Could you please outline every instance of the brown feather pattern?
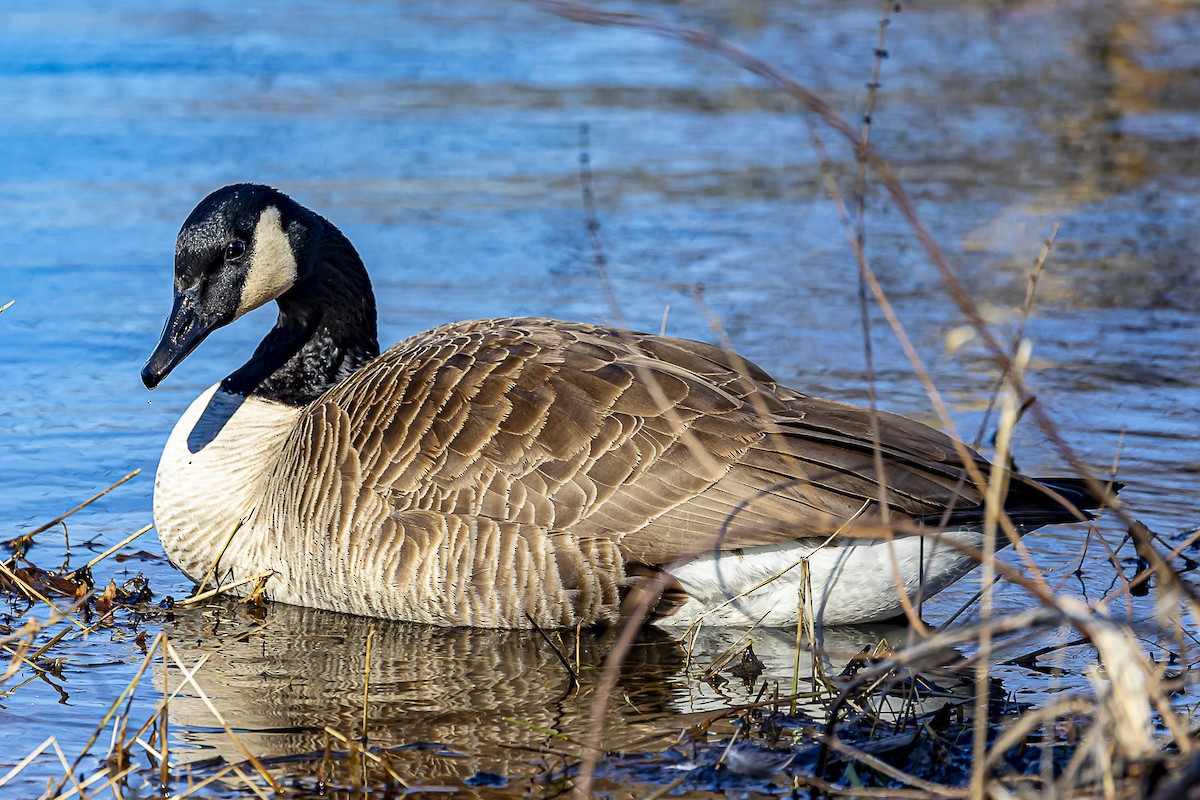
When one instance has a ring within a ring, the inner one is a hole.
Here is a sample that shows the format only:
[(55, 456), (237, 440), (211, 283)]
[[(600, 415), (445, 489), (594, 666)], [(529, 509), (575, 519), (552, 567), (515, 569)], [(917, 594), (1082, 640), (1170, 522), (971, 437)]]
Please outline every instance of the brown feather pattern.
[[(291, 563), (289, 591), (333, 608), (441, 624), (523, 626), (528, 616), (545, 627), (615, 619), (631, 564), (661, 566), (714, 548), (723, 550), (829, 535), (878, 497), (867, 410), (803, 395), (779, 386), (758, 367), (708, 344), (542, 319), (504, 319), (459, 323), (424, 332), (395, 346), (307, 407), (284, 444), (255, 526), (278, 532), (276, 560)], [(950, 439), (906, 418), (879, 415), (891, 513), (907, 520), (938, 512), (959, 495), (959, 506), (976, 506), (982, 501), (973, 485), (959, 486), (960, 468)]]

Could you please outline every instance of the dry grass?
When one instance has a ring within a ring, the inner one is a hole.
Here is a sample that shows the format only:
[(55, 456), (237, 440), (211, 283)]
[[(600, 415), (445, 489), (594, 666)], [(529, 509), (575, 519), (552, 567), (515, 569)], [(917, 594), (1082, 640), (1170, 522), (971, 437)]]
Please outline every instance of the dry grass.
[[(1103, 482), (1095, 477), (1061, 436), (1024, 381), (1024, 367), (1031, 351), (1020, 335), (1032, 306), (1034, 291), (1058, 228), (1051, 232), (1030, 276), (1019, 329), (1009, 350), (1003, 349), (917, 214), (904, 189), (884, 159), (869, 144), (869, 133), (880, 77), (891, 4), (884, 2), (863, 127), (858, 133), (818, 96), (779, 70), (730, 43), (705, 32), (637, 14), (608, 12), (563, 0), (528, 0), (531, 5), (574, 21), (600, 26), (632, 28), (679, 41), (729, 60), (788, 92), (829, 129), (852, 145), (860, 164), (856, 182), (856, 223), (851, 222), (824, 154), (819, 133), (810, 125), (814, 146), (819, 154), (829, 196), (838, 209), (856, 258), (860, 279), (861, 314), (872, 411), (875, 407), (872, 354), (866, 288), (882, 311), (932, 401), (944, 428), (958, 439), (950, 414), (869, 264), (864, 248), (866, 171), (869, 167), (891, 196), (943, 278), (949, 294), (995, 362), (999, 376), (989, 412), (999, 397), (1001, 409), (993, 474), (986, 477), (973, 469), (964, 449), (959, 455), (986, 499), (985, 550), (977, 555), (983, 566), (980, 595), (983, 624), (978, 628), (971, 771), (967, 794), (975, 799), (1005, 792), (991, 782), (994, 759), (988, 759), (989, 718), (988, 671), (994, 648), (990, 589), (996, 584), (997, 558), (992, 546), (1001, 531), (1021, 556), (1027, 572), (1021, 581), (1057, 622), (1071, 625), (1095, 648), (1109, 679), (1097, 684), (1090, 715), (1100, 731), (1093, 739), (1112, 742), (1110, 748), (1080, 748), (1066, 773), (1074, 779), (1080, 775), (1079, 764), (1089, 757), (1099, 768), (1104, 794), (1113, 796), (1117, 778), (1128, 766), (1161, 749), (1150, 734), (1154, 710), (1175, 735), (1173, 746), (1186, 755), (1191, 749), (1189, 729), (1175, 715), (1159, 672), (1152, 668), (1129, 631), (1106, 617), (1104, 603), (1091, 608), (1055, 594), (1003, 510), (1013, 432), (1023, 412), (1032, 408), (1037, 422), (1062, 455), (1126, 523), (1141, 556), (1169, 592), (1159, 615), (1167, 619), (1185, 609), (1195, 621), (1196, 595), (1157, 550), (1152, 534), (1127, 514)], [(575, 796), (590, 796), (609, 691), (599, 693)], [(607, 272), (589, 185), (585, 174), (585, 206), (597, 267), (607, 286)], [(605, 668), (614, 675), (631, 638), (622, 635)], [(944, 787), (931, 787), (912, 775), (906, 784), (956, 797), (960, 792)], [(1042, 786), (1041, 790), (1069, 796), (1083, 786)], [(912, 606), (905, 611), (914, 628), (928, 634)], [(882, 458), (876, 423), (876, 467), (884, 487)], [(823, 747), (842, 748), (829, 730)], [(903, 780), (904, 776), (885, 770), (892, 779)], [(1180, 636), (1180, 647), (1186, 652), (1188, 643)], [(723, 341), (723, 332), (714, 326), (714, 333)], [(886, 494), (879, 505), (886, 511)]]
[[(1114, 591), (1090, 605), (1059, 593), (1002, 510), (1007, 470), (969, 476), (987, 497), (986, 549), (975, 554), (983, 566), (974, 622), (929, 628), (919, 615), (919, 601), (906, 609), (916, 640), (896, 650), (882, 645), (848, 660), (837, 670), (810, 613), (794, 631), (790, 694), (757, 680), (754, 638), (771, 635), (754, 629), (699, 669), (698, 681), (714, 684), (728, 675), (760, 687), (757, 699), (686, 720), (668, 748), (658, 735), (615, 753), (606, 727), (642, 623), (669, 579), (664, 575), (648, 585), (599, 664), (582, 664), (580, 631), (571, 647), (544, 634), (591, 717), (578, 738), (545, 729), (556, 745), (539, 753), (561, 759), (537, 775), (542, 794), (586, 797), (621, 784), (657, 783), (645, 796), (658, 797), (682, 788), (715, 790), (730, 785), (752, 793), (782, 790), (854, 797), (1152, 797), (1164, 799), (1190, 797), (1199, 774), (1194, 711), (1177, 703), (1194, 657), (1197, 597), (1175, 565), (1200, 532), (1169, 548), (1112, 497), (1106, 513), (1119, 518), (1145, 567), (1127, 578), (1112, 546), (1097, 529), (1094, 537), (1113, 555)], [(401, 795), (419, 784), (395, 764), (396, 748), (369, 740), (374, 627), (363, 642), (361, 716), (346, 725), (358, 738), (330, 727), (314, 773), (300, 773), (288, 761), (253, 752), (196, 677), (214, 652), (188, 663), (163, 632), (144, 648), (143, 661), (73, 761), (67, 758), (53, 735), (31, 749), (0, 780), (0, 791), (38, 759), (52, 753), (64, 771), (44, 797), (94, 796), (98, 786), (120, 798), (131, 775), (149, 776), (140, 796), (196, 797), (211, 789), (248, 796), (339, 794)], [(1006, 347), (989, 327), (951, 269), (889, 165), (869, 143), (869, 124), (856, 131), (822, 99), (774, 67), (708, 33), (635, 14), (610, 13), (558, 0), (528, 0), (535, 7), (582, 23), (640, 29), (728, 59), (797, 99), (827, 131), (851, 144), (858, 157), (853, 217), (840, 193), (816, 126), (810, 128), (831, 202), (836, 206), (861, 279), (864, 350), (871, 374), (870, 303), (885, 317), (948, 431), (954, 431), (951, 415), (869, 263), (864, 247), (867, 174), (881, 182), (943, 279), (949, 296), (994, 362), (998, 378), (987, 411), (999, 408), (995, 463), (1008, 465), (1013, 433), (1026, 410), (1079, 476), (1096, 480), (1097, 495), (1107, 494), (1035, 399), (1024, 374), (1031, 352), (1021, 333), (1058, 228), (1053, 229), (1031, 272), (1019, 330)], [(8, 543), (13, 556), (0, 566), (0, 591), (28, 600), (20, 628), (3, 633), (0, 644), (11, 659), (0, 684), (9, 697), (33, 680), (54, 680), (51, 652), (71, 639), (152, 611), (135, 585), (97, 591), (90, 572), (150, 527), (146, 526), (75, 572), (43, 572), (23, 558), (34, 538), (136, 475), (131, 474), (83, 504)], [(1090, 690), (1064, 691), (1036, 709), (1015, 706), (993, 693), (995, 667), (1055, 655), (1054, 648), (1028, 649), (1029, 633), (1059, 626), (1072, 630), (1071, 647), (1090, 647), (1096, 655)], [(203, 702), (244, 761), (198, 768), (171, 761), (170, 706), (185, 689)], [(1109, 610), (1153, 578), (1158, 588), (1158, 617), (1178, 663), (1153, 659), (1141, 635)], [(580, 164), (589, 239), (616, 318), (621, 312), (607, 275), (585, 138)], [(992, 589), (1003, 581), (1025, 590), (1035, 607), (1015, 614), (995, 613)], [(890, 4), (884, 3), (865, 116), (870, 120), (881, 78)], [(79, 778), (79, 767), (108, 729), (110, 742), (103, 766)], [(141, 682), (157, 657), (162, 668), (162, 693), (141, 692)], [(1012, 544), (1021, 567), (997, 558), (992, 545), (1003, 535)], [(179, 605), (202, 605), (233, 585), (199, 593)], [(811, 655), (811, 670), (802, 675), (801, 653)], [(244, 580), (261, 584), (271, 576), (265, 571)], [(876, 536), (910, 532), (884, 526)]]

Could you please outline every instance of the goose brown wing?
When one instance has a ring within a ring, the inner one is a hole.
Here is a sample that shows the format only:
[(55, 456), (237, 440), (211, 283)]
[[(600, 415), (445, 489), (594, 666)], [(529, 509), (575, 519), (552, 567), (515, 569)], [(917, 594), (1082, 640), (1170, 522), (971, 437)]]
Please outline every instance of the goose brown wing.
[[(727, 474), (692, 502), (661, 515), (624, 543), (627, 550), (647, 563), (660, 563), (686, 554), (679, 543), (690, 542), (691, 554), (700, 550), (729, 549), (806, 538), (821, 539), (844, 528), (851, 519), (866, 525), (878, 520), (879, 485), (869, 427), (861, 438), (830, 432), (824, 412), (839, 415), (845, 413), (843, 405), (804, 397), (802, 405), (808, 412), (803, 416), (783, 415), (732, 465)], [(973, 483), (960, 481), (962, 469), (948, 437), (944, 449), (924, 440), (915, 450), (904, 447), (914, 421), (881, 414), (880, 424), (887, 500), (893, 522), (909, 522), (939, 514), (949, 506), (960, 509), (977, 507), (983, 500)], [(929, 436), (941, 438), (936, 431), (920, 426)], [(853, 409), (868, 418), (870, 411)]]
[[(604, 533), (631, 531), (675, 502), (682, 502), (719, 478), (770, 422), (749, 410), (746, 398), (761, 384), (683, 349), (670, 361), (654, 350), (640, 351), (637, 344), (655, 337), (537, 319), (533, 320), (485, 320), (436, 328), (399, 344), (313, 403), (305, 414), (318, 414), (322, 406), (334, 405), (348, 416), (352, 447), (362, 463), (363, 480), (399, 507), (468, 513), (562, 529), (606, 509), (613, 516)], [(697, 438), (692, 458), (677, 459), (685, 431)]]
[[(694, 342), (538, 319), (476, 321), (437, 328), (402, 342), (317, 400), (305, 413), (316, 414), (331, 403), (345, 413), (364, 488), (385, 498), (397, 513), (412, 510), (474, 515), (618, 541), (628, 557), (654, 565), (716, 546), (727, 549), (831, 533), (878, 497), (868, 411), (812, 398), (777, 386), (764, 371), (718, 348)], [(952, 500), (961, 468), (949, 438), (910, 420), (885, 414), (880, 417), (889, 503), (896, 513), (915, 517), (937, 512)], [(969, 486), (959, 504), (980, 502)]]

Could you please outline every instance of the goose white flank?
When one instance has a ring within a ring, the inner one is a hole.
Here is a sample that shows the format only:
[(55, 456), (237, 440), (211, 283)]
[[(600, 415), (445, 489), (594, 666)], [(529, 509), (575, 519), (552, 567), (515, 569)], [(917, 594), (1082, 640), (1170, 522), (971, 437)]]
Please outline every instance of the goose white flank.
[[(902, 596), (932, 595), (970, 572), (983, 541), (983, 493), (969, 478), (952, 439), (928, 426), (893, 414), (878, 413), (879, 472), (870, 411), (784, 388), (757, 366), (721, 348), (688, 340), (544, 318), (487, 319), (449, 324), (414, 335), (380, 354), (372, 284), (354, 247), (334, 224), (270, 187), (242, 183), (217, 190), (200, 202), (182, 226), (176, 246), (173, 304), (159, 343), (141, 373), (153, 389), (212, 332), (271, 300), (278, 304), (278, 320), (246, 363), (195, 399), (169, 435), (156, 476), (153, 516), (171, 561), (197, 582), (211, 571), (223, 583), (272, 570), (266, 595), (279, 602), (445, 626), (554, 627), (615, 623), (640, 586), (664, 572), (669, 580), (651, 621), (673, 627), (703, 616), (707, 625), (796, 624), (804, 561), (811, 584), (809, 611), (827, 625), (877, 622), (903, 613)], [(1035, 479), (1012, 472), (1004, 507), (1018, 532), (1085, 519), (1098, 502), (1077, 478)], [(967, 451), (985, 476), (992, 468), (980, 455)]]

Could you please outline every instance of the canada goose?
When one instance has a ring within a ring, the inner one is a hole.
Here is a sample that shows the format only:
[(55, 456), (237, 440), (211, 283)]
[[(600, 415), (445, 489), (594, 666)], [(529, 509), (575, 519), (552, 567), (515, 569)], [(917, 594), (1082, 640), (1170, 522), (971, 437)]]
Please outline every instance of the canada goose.
[[(176, 245), (174, 299), (161, 339), (140, 374), (148, 389), (157, 386), (210, 332), (275, 299), (279, 317), (248, 362), (193, 401), (168, 438), (155, 481), (154, 516), (169, 559), (194, 580), (213, 572), (224, 581), (274, 570), (265, 590), (275, 600), (345, 612), (450, 626), (555, 627), (614, 622), (629, 588), (664, 569), (673, 579), (671, 598), (656, 609), (660, 624), (687, 623), (703, 613), (710, 624), (795, 624), (803, 560), (811, 581), (810, 608), (828, 625), (889, 619), (903, 612), (900, 593), (932, 595), (966, 574), (977, 562), (962, 548), (982, 545), (982, 493), (967, 479), (950, 437), (900, 415), (878, 414), (891, 538), (854, 533), (856, 526), (880, 522), (870, 411), (780, 387), (760, 368), (723, 349), (693, 341), (549, 319), (493, 319), (454, 323), (417, 334), (379, 354), (373, 289), (355, 248), (333, 224), (269, 186), (238, 184), (219, 189), (200, 202), (182, 226)], [(1097, 507), (1077, 479), (1036, 480), (1013, 473), (1005, 508), (1019, 531), (1086, 518), (1064, 506)], [(971, 453), (985, 475), (990, 465)]]

